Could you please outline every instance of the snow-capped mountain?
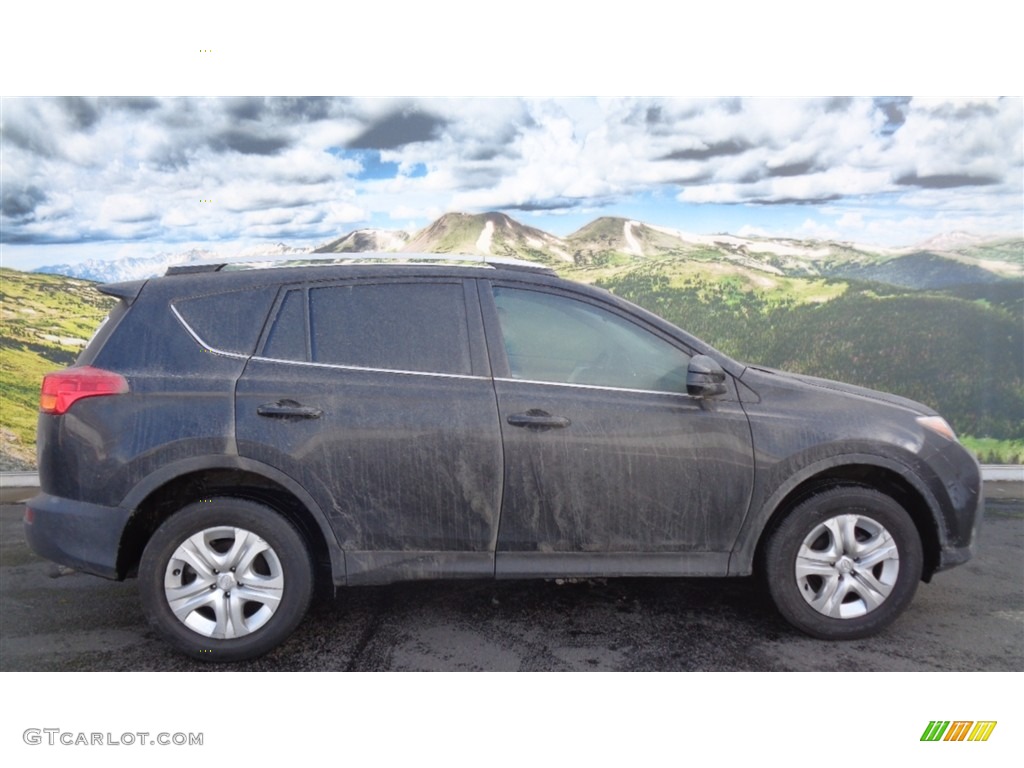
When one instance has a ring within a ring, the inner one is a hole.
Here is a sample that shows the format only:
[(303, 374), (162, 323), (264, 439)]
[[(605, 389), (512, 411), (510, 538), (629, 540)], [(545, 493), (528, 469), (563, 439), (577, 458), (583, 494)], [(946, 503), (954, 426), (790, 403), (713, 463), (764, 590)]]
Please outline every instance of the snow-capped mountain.
[(975, 246), (985, 242), (987, 238), (961, 231), (954, 231), (935, 236), (912, 247), (913, 250), (923, 250), (954, 251)]
[(260, 259), (293, 258), (305, 255), (314, 252), (314, 247), (294, 246), (279, 242), (272, 245), (259, 244), (246, 247), (234, 252), (226, 252), (218, 255), (229, 260), (243, 259)]
[(106, 283), (147, 279), (163, 275), (169, 267), (205, 263), (217, 263), (237, 261), (272, 260), (294, 258), (312, 253), (312, 248), (290, 246), (282, 242), (271, 245), (255, 245), (232, 251), (214, 251), (203, 249), (192, 249), (178, 253), (161, 253), (148, 257), (128, 257), (117, 259), (92, 259), (75, 264), (64, 264), (43, 266), (33, 271), (40, 273), (55, 274)]
[(315, 249), (314, 253), (386, 252), (394, 252), (402, 250), (410, 239), (410, 235), (406, 231), (396, 230), (370, 229), (361, 229), (354, 231)]
[(503, 213), (490, 212), (481, 214), (447, 213), (415, 235), (402, 250), (413, 253), (461, 253), (549, 262), (573, 262), (573, 257), (566, 249), (564, 240), (541, 230), (524, 225)]
[(214, 260), (217, 254), (205, 250), (194, 249), (176, 254), (162, 253), (149, 257), (128, 257), (117, 259), (91, 259), (75, 264), (63, 264), (43, 266), (33, 271), (42, 273), (62, 275), (104, 283), (130, 281), (150, 278), (165, 273), (168, 267)]

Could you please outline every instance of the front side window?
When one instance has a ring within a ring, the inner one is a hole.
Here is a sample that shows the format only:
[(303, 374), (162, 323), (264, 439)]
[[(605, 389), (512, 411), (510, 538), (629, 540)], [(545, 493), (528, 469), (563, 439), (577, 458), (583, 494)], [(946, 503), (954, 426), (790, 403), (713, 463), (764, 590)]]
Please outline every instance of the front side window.
[(638, 325), (614, 313), (585, 302), (550, 293), (495, 286), (494, 296), (511, 376), (516, 379), (644, 390), (679, 394), (686, 392), (686, 375), (689, 356), (673, 345)]
[(350, 284), (310, 289), (309, 294), (310, 316), (310, 351), (313, 362), (389, 370), (454, 374), (471, 374), (471, 368), (464, 291), (461, 283), (426, 283), (392, 283)]

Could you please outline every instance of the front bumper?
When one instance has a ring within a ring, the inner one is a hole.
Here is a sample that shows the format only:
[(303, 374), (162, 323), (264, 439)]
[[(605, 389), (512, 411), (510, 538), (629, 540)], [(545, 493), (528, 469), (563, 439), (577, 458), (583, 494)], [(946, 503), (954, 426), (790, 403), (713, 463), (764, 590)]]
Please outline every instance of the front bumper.
[(927, 454), (929, 467), (934, 472), (931, 488), (932, 492), (939, 501), (941, 515), (938, 521), (942, 526), (940, 533), (938, 559), (933, 572), (941, 571), (963, 564), (974, 556), (984, 513), (984, 488), (980, 467), (975, 458), (958, 443), (929, 435), (936, 449)]
[(31, 549), (42, 557), (77, 570), (112, 579), (118, 579), (117, 564), (118, 552), (122, 534), (131, 514), (130, 510), (84, 503), (41, 493), (27, 502), (24, 523), (25, 535)]
[(949, 543), (940, 549), (938, 562), (934, 571), (939, 572), (965, 563), (974, 556), (980, 530), (983, 520), (985, 507), (983, 485), (979, 483), (977, 492), (972, 503), (968, 503), (967, 507), (969, 511), (971, 523), (969, 536), (966, 544), (959, 546)]

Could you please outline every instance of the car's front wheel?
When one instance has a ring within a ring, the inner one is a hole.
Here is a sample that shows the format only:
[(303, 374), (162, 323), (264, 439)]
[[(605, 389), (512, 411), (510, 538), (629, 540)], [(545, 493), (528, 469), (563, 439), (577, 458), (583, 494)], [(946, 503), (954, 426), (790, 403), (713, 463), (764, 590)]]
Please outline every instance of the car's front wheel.
[(908, 513), (891, 497), (868, 487), (848, 486), (822, 491), (796, 505), (770, 537), (765, 550), (764, 569), (770, 593), (780, 612), (794, 626), (815, 637), (832, 640), (855, 639), (874, 634), (893, 622), (912, 600), (922, 573), (923, 553), (919, 535)]
[(260, 656), (280, 644), (294, 629), (307, 611), (313, 588), (313, 572), (310, 554), (301, 536), (286, 520), (266, 506), (243, 499), (215, 498), (190, 504), (166, 520), (156, 531), (144, 550), (139, 569), (141, 603), (149, 621), (174, 647), (195, 658), (212, 661), (236, 661)]

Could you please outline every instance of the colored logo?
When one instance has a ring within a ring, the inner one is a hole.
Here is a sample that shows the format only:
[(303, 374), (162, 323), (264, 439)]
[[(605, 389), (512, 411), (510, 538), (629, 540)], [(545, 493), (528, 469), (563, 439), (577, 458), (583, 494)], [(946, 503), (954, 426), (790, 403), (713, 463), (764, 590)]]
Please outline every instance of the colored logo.
[(925, 741), (988, 741), (998, 721), (930, 721), (920, 740)]

